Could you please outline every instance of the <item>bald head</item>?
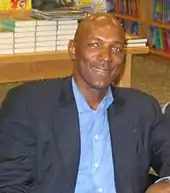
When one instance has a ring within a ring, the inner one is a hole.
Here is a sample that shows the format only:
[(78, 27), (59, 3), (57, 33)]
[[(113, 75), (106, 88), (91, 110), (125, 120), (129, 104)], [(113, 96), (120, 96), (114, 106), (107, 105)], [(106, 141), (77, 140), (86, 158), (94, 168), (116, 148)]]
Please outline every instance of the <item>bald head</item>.
[(97, 13), (86, 17), (85, 19), (81, 21), (75, 34), (75, 41), (82, 40), (82, 37), (86, 36), (90, 33), (94, 31), (99, 28), (107, 28), (109, 30), (111, 27), (112, 29), (114, 28), (120, 31), (123, 37), (124, 35), (124, 31), (118, 20), (112, 15), (114, 14), (102, 13)]
[(97, 13), (87, 17), (80, 23), (75, 36), (74, 40), (70, 40), (68, 49), (71, 57), (74, 62), (73, 74), (76, 81), (79, 86), (79, 88), (82, 87), (89, 92), (88, 88), (94, 89), (98, 92), (105, 90), (114, 80), (115, 82), (121, 73), (123, 67), (124, 55), (124, 31), (119, 22), (112, 14), (102, 13)]

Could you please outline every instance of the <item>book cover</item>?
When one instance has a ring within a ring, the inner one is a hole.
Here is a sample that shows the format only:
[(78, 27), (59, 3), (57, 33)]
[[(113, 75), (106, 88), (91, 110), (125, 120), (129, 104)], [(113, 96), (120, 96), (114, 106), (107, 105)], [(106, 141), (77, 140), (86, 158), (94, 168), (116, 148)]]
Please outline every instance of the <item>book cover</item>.
[(36, 20), (35, 20), (31, 18), (27, 17), (28, 18), (3, 18), (1, 21), (2, 25), (8, 25), (16, 27), (25, 27), (32, 26), (36, 26)]
[(137, 43), (133, 44), (126, 44), (125, 47), (145, 47), (146, 45), (146, 43)]
[(147, 38), (144, 36), (135, 35), (127, 34), (126, 32), (125, 39), (125, 43), (147, 43)]
[(17, 10), (24, 10), (22, 9), (26, 10), (30, 10), (32, 9), (32, 5), (31, 0), (1, 0), (0, 3), (0, 11), (4, 11)]
[(34, 27), (36, 26), (25, 26), (21, 27), (17, 26), (19, 27), (15, 26), (2, 23), (1, 28), (2, 26), (2, 30), (8, 30), (14, 32), (34, 32), (36, 28)]

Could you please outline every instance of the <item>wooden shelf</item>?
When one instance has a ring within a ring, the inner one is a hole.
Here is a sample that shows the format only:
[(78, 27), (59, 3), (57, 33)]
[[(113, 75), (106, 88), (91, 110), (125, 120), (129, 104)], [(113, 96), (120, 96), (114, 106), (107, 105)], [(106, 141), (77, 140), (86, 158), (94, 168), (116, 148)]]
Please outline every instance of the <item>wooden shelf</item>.
[(149, 53), (149, 47), (147, 46), (145, 47), (136, 47), (138, 48), (134, 47), (128, 48), (125, 49), (126, 53), (127, 53), (130, 54), (128, 53), (133, 54), (145, 54)]
[(168, 29), (170, 30), (170, 24), (164, 23), (153, 21), (142, 21), (140, 18), (136, 18), (131, 16), (119, 13), (113, 13), (114, 15), (115, 16), (119, 18), (126, 19), (124, 20), (136, 21), (148, 26), (149, 25), (161, 28)]
[(161, 55), (159, 56), (170, 58), (170, 51), (169, 53), (165, 52), (162, 50), (157, 49), (153, 48), (150, 48), (150, 52), (157, 55)]
[(48, 60), (48, 61), (52, 60), (56, 60), (69, 59), (69, 55), (68, 52), (64, 51), (64, 52), (59, 51), (57, 52), (46, 52), (32, 53), (22, 54), (6, 55), (0, 55), (0, 67), (2, 63), (3, 64), (8, 63), (8, 64), (13, 63), (22, 63), (42, 61)]
[[(73, 64), (69, 57), (69, 54), (66, 52), (50, 52), (48, 53), (40, 53), (16, 55), (8, 55), (0, 56), (0, 83), (25, 82), (23, 81), (26, 81), (44, 79), (48, 79), (57, 77), (61, 77), (66, 76), (72, 73)], [(127, 48), (126, 52), (128, 56), (134, 54), (145, 54), (149, 52), (149, 48), (148, 47), (144, 47), (142, 48)]]
[(120, 13), (113, 13), (115, 17), (116, 17), (128, 20), (133, 21), (142, 22), (141, 19), (131, 16)]
[(142, 23), (146, 24), (144, 25), (148, 25), (157, 27), (166, 29), (170, 30), (170, 24), (158, 22), (152, 21), (146, 22), (148, 21)]
[[(0, 67), (2, 63), (3, 64), (8, 63), (8, 64), (13, 63), (22, 63), (42, 61), (49, 60), (47, 61), (54, 60), (58, 60), (69, 59), (69, 55), (67, 51), (59, 51), (57, 52), (45, 52), (33, 53), (23, 54), (5, 55), (0, 55)], [(131, 48), (125, 49), (125, 52), (128, 53), (137, 54), (144, 53), (148, 53), (149, 51), (149, 47), (142, 47), (138, 48)]]
[(9, 11), (0, 11), (0, 18), (7, 17), (15, 17), (13, 16), (18, 17), (27, 17), (31, 16), (31, 10), (13, 10)]

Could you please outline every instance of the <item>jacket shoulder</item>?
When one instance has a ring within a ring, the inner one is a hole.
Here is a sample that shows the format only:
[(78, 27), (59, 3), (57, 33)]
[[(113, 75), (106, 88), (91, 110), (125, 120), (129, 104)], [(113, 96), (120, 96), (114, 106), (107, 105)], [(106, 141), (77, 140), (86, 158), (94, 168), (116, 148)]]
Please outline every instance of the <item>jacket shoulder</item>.
[(114, 91), (113, 89), (113, 93), (115, 96), (115, 98), (117, 98), (122, 101), (123, 101), (124, 105), (128, 108), (133, 109), (136, 111), (141, 112), (143, 111), (144, 112), (150, 111), (150, 113), (156, 110), (157, 111), (161, 112), (161, 107), (158, 101), (155, 97), (151, 95), (141, 91), (137, 89), (131, 88), (115, 87)]

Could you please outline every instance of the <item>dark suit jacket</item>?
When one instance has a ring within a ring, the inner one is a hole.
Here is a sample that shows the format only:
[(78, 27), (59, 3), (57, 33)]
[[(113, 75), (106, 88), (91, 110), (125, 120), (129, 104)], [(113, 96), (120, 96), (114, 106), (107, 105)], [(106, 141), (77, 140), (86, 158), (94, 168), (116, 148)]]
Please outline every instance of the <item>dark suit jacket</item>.
[(170, 103), (166, 106), (165, 110), (164, 115), (165, 113), (166, 121), (168, 121), (169, 122), (169, 126), (170, 128)]
[[(41, 81), (25, 84), (24, 86), (20, 86), (10, 91), (2, 105), (0, 112), (0, 193), (74, 193), (80, 156), (80, 133), (77, 109), (72, 91), (71, 78)], [(161, 176), (170, 175), (170, 144), (169, 142), (170, 134), (168, 130), (160, 127), (162, 116), (160, 108), (156, 101), (152, 97), (133, 89), (113, 87), (114, 103), (108, 108), (108, 113), (115, 171), (115, 179), (117, 193), (143, 193), (147, 187), (148, 177), (148, 171), (151, 164)]]

